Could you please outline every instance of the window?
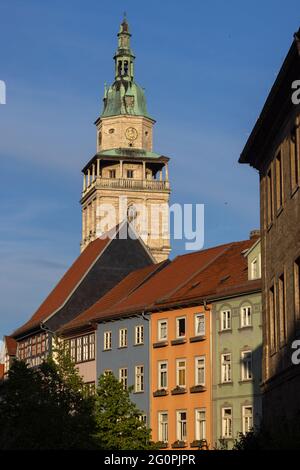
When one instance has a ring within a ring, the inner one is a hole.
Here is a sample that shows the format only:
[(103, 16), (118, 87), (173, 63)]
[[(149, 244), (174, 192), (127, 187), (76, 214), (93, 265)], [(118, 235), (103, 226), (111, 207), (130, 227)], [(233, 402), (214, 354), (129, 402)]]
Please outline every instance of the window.
[(274, 286), (272, 286), (269, 291), (269, 316), (270, 336), (270, 344), (271, 352), (274, 352), (276, 349), (276, 314), (275, 299)]
[(251, 279), (256, 279), (260, 277), (259, 274), (259, 265), (258, 260), (256, 257), (251, 263)]
[(134, 178), (134, 171), (132, 170), (127, 170), (127, 178)]
[(178, 359), (176, 362), (176, 385), (180, 387), (185, 387), (186, 385), (186, 360), (184, 359)]
[(184, 317), (179, 317), (181, 318), (176, 318), (176, 337), (178, 338), (185, 337), (186, 331), (186, 318)]
[(279, 152), (276, 157), (276, 200), (277, 210), (281, 208), (283, 203), (283, 176), (282, 163), (282, 159), (281, 152)]
[(135, 343), (136, 345), (143, 344), (144, 342), (144, 327), (143, 325), (139, 325), (135, 327)]
[(267, 224), (269, 225), (272, 223), (274, 215), (274, 208), (273, 187), (273, 170), (272, 166), (271, 166), (267, 174)]
[(286, 318), (285, 297), (285, 278), (283, 273), (279, 278), (278, 281), (278, 295), (279, 317), (279, 327), (280, 343), (281, 345), (285, 343), (286, 341)]
[(203, 356), (199, 357), (196, 357), (195, 360), (195, 385), (200, 385), (204, 386), (205, 384), (205, 357)]
[(195, 437), (197, 441), (206, 439), (206, 410), (204, 409), (196, 409), (195, 412)]
[(177, 439), (180, 441), (186, 441), (187, 437), (187, 415), (186, 411), (177, 411)]
[(95, 334), (90, 334), (89, 337), (89, 360), (94, 360), (95, 358)]
[(70, 342), (70, 354), (72, 361), (74, 361), (75, 363), (76, 357), (76, 341), (75, 339), (71, 339)]
[(159, 320), (158, 323), (158, 340), (161, 341), (166, 340), (168, 335), (168, 325), (167, 320)]
[(105, 331), (104, 334), (104, 350), (110, 350), (112, 347), (112, 335), (111, 331)]
[(251, 431), (253, 427), (253, 410), (252, 406), (243, 406), (242, 411), (242, 429), (244, 434), (245, 434)]
[(161, 389), (166, 389), (168, 386), (168, 365), (167, 361), (162, 361), (158, 363), (158, 388)]
[(127, 389), (128, 387), (128, 372), (127, 368), (120, 368), (119, 371), (119, 380), (122, 384), (124, 389)]
[(109, 178), (115, 179), (116, 177), (116, 170), (109, 170)]
[(127, 328), (123, 328), (119, 330), (119, 346), (120, 348), (125, 347), (127, 347)]
[(251, 306), (246, 306), (241, 308), (241, 328), (251, 326), (252, 322), (252, 318)]
[(225, 310), (221, 312), (221, 329), (222, 331), (226, 330), (230, 330), (231, 328), (231, 311), (229, 310)]
[(143, 414), (139, 415), (139, 420), (142, 422), (146, 424), (147, 422), (147, 416), (146, 414)]
[(143, 392), (144, 390), (144, 366), (140, 365), (135, 367), (135, 392)]
[(252, 352), (250, 351), (243, 351), (241, 354), (241, 379), (244, 380), (251, 380), (252, 378)]
[(76, 362), (78, 363), (82, 361), (82, 342), (83, 338), (81, 337), (80, 337), (76, 339)]
[(296, 321), (300, 321), (300, 257), (295, 261), (294, 266), (294, 293), (295, 313), (295, 317)]
[(205, 335), (205, 315), (203, 314), (196, 314), (195, 317), (195, 336), (200, 336)]
[(222, 411), (222, 437), (225, 438), (231, 438), (232, 436), (232, 408), (223, 408)]
[(84, 383), (83, 387), (84, 387), (83, 391), (86, 396), (91, 396), (95, 395), (96, 388), (95, 383), (96, 382), (86, 382), (88, 383)]
[(290, 139), (290, 153), (291, 175), (291, 187), (292, 191), (298, 187), (299, 183), (299, 163), (300, 143), (297, 134), (297, 126), (295, 125), (292, 130), (291, 132)]
[(89, 338), (88, 336), (84, 336), (83, 339), (83, 358), (82, 356), (83, 361), (87, 361), (89, 357)]
[(221, 379), (222, 383), (230, 382), (232, 381), (231, 368), (231, 353), (221, 354)]
[(105, 369), (103, 373), (105, 376), (110, 375), (108, 374), (112, 374), (112, 370), (110, 369)]
[(159, 426), (158, 433), (159, 441), (162, 442), (168, 442), (168, 413), (165, 411), (163, 411), (158, 413), (158, 428)]

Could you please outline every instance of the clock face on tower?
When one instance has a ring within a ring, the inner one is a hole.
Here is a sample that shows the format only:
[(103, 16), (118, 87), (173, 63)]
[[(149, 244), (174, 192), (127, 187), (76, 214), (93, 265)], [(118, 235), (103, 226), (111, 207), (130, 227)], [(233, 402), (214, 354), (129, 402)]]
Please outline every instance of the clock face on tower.
[(125, 134), (126, 138), (131, 141), (137, 140), (138, 134), (137, 130), (133, 127), (130, 127), (126, 129)]

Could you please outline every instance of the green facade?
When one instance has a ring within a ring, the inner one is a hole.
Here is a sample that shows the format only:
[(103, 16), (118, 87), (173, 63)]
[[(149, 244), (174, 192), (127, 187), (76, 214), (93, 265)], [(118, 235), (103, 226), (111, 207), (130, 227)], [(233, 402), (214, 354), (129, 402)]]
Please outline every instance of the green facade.
[[(216, 300), (213, 304), (213, 362), (215, 366), (213, 370), (213, 441), (218, 448), (232, 448), (235, 439), (239, 437), (239, 433), (247, 431), (251, 418), (253, 427), (258, 426), (262, 418), (260, 384), (262, 376), (262, 307), (261, 292), (254, 289), (251, 293), (243, 294)], [(251, 278), (251, 264), (254, 259), (260, 260), (260, 246), (258, 242), (249, 252), (249, 278)], [(243, 308), (250, 307), (251, 325), (244, 326)], [(250, 373), (246, 363), (249, 350), (251, 353), (251, 378), (244, 377)], [(225, 312), (230, 312), (230, 324), (224, 324), (224, 315), (227, 319)], [(228, 379), (228, 367), (224, 365), (228, 362), (228, 354), (230, 359), (230, 376)], [(228, 422), (228, 415), (231, 409), (231, 425)], [(228, 437), (228, 431), (231, 427), (231, 437)], [(252, 407), (252, 419), (249, 413)]]

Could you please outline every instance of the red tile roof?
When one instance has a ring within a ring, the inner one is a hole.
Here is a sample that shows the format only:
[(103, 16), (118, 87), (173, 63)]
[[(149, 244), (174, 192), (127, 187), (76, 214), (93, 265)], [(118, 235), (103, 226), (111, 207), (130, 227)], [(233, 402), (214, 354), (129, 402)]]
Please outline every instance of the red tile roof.
[(108, 245), (111, 239), (109, 236), (102, 238), (98, 238), (89, 244), (64, 275), (52, 291), (31, 318), (31, 319), (13, 333), (14, 337), (26, 332), (26, 331), (39, 326), (40, 322), (46, 319), (63, 305), (75, 288), (78, 285), (88, 272), (94, 263)]
[(7, 354), (10, 356), (15, 356), (16, 354), (17, 347), (17, 343), (15, 339), (10, 336), (4, 336), (4, 341), (6, 348)]
[[(216, 298), (229, 293), (240, 293), (260, 289), (260, 281), (248, 281), (247, 260), (243, 254), (253, 245), (254, 240), (239, 241), (196, 252), (191, 253), (176, 257), (172, 262), (162, 266), (156, 271), (149, 268), (133, 272), (123, 280), (88, 310), (84, 312), (73, 321), (64, 326), (63, 331), (68, 332), (74, 327), (79, 327), (87, 323), (107, 318), (143, 311), (151, 311), (168, 307), (174, 304), (188, 303), (196, 299)], [(152, 275), (147, 277), (147, 273)]]

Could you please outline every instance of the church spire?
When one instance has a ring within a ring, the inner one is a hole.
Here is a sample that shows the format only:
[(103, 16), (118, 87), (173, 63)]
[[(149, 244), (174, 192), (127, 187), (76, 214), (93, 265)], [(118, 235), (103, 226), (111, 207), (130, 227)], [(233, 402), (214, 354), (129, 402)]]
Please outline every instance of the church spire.
[(133, 81), (134, 75), (134, 62), (135, 56), (134, 56), (130, 46), (130, 39), (131, 35), (129, 29), (129, 27), (126, 16), (126, 13), (124, 13), (124, 17), (119, 29), (118, 36), (118, 47), (114, 57), (115, 63), (115, 80), (121, 80)]

